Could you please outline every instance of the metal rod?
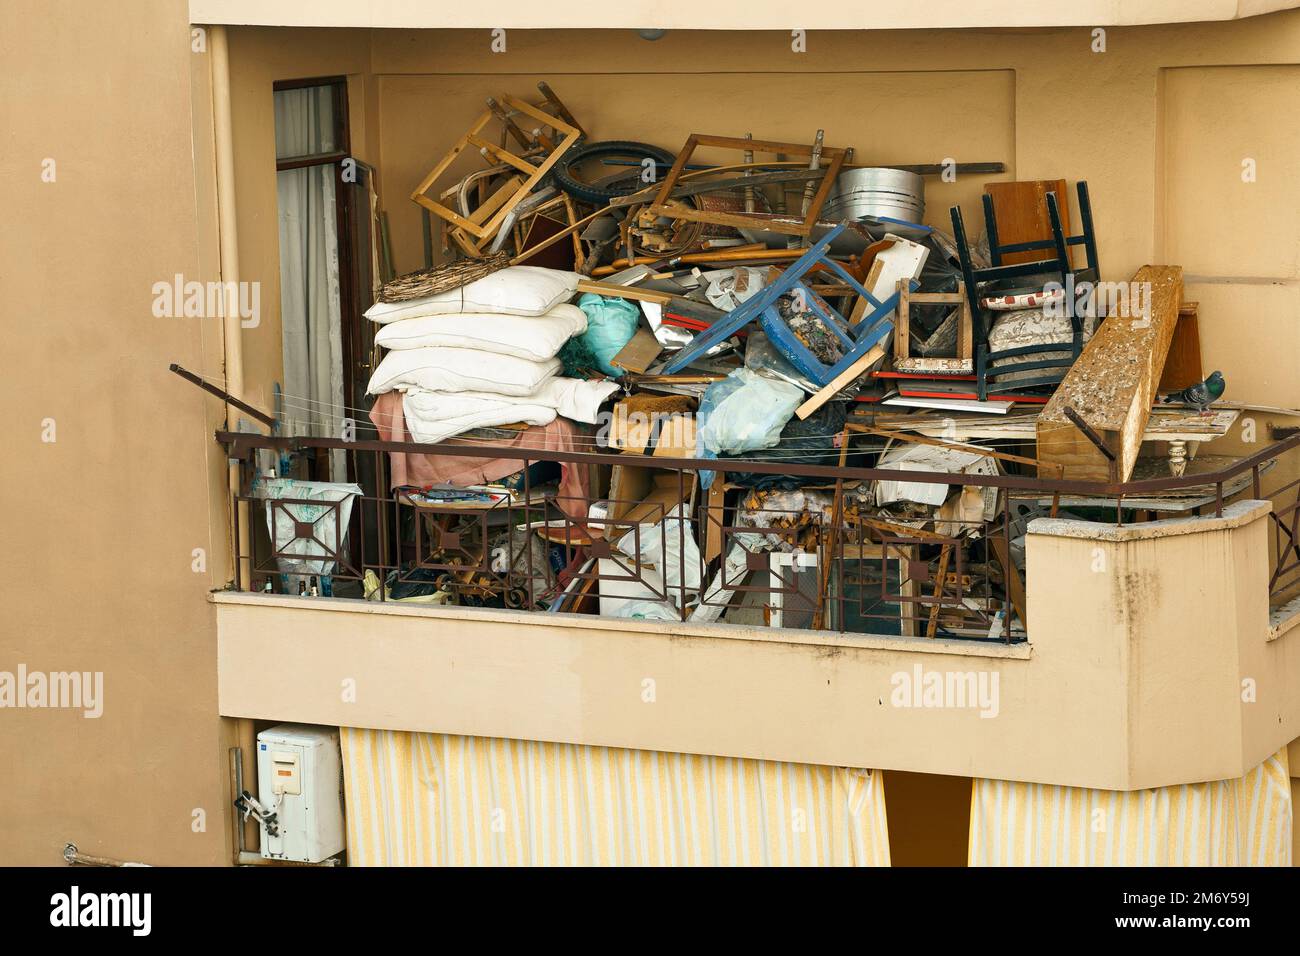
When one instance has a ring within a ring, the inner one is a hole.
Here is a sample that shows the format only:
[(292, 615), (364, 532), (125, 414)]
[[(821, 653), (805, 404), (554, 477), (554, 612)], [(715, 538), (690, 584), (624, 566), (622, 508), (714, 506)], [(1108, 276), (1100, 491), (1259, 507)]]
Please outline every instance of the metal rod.
[(169, 370), (184, 379), (219, 398), (228, 404), (251, 416), (271, 428), (276, 428), (276, 419), (272, 416), (255, 408), (232, 395), (227, 391), (205, 381), (195, 374), (175, 363), (169, 364)]
[(1101, 437), (1071, 406), (1065, 405), (1063, 409), (1064, 414), (1107, 459), (1112, 462), (1116, 462), (1116, 455), (1105, 444)]

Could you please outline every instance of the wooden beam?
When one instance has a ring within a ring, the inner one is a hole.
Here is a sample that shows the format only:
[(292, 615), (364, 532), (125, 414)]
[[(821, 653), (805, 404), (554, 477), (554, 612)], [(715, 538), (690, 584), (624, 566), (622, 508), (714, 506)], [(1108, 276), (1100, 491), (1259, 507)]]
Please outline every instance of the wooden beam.
[[(1037, 458), (1064, 468), (1064, 477), (1071, 480), (1123, 482), (1132, 474), (1181, 307), (1183, 282), (1181, 266), (1143, 266), (1128, 284), (1128, 295), (1121, 298), (1121, 313), (1105, 319), (1038, 418), (1036, 426)], [(1070, 419), (1065, 408), (1071, 407), (1115, 456), (1111, 462)]]
[(672, 301), (672, 294), (627, 286), (622, 286), (585, 279), (577, 283), (577, 293), (592, 293), (605, 296), (651, 302), (661, 304), (666, 304)]

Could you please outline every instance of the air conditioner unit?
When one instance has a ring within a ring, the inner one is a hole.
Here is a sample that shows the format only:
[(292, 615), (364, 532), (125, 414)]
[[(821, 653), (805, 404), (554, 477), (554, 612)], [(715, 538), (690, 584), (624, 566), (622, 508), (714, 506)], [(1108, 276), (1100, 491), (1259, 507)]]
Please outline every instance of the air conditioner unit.
[(341, 755), (337, 728), (282, 724), (259, 733), (257, 749), (259, 801), (275, 817), (261, 820), (261, 854), (264, 858), (313, 863), (321, 862), (342, 851), (345, 845), (341, 783)]

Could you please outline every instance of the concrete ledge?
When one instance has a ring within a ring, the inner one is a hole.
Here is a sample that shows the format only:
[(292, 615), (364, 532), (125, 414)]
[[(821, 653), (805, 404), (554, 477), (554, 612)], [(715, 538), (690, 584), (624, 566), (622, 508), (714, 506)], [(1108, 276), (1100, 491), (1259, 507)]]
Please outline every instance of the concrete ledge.
[(1029, 523), (1028, 530), (1031, 534), (1085, 539), (1106, 542), (1130, 542), (1234, 529), (1247, 525), (1270, 511), (1272, 506), (1268, 501), (1247, 500), (1225, 505), (1222, 516), (1195, 516), (1160, 520), (1120, 526), (1099, 522), (1057, 518), (1036, 518)]
[(1266, 640), (1270, 642), (1275, 641), (1287, 633), (1300, 627), (1300, 596), (1288, 603), (1278, 608), (1270, 613), (1269, 630)]
[(434, 607), (400, 603), (328, 598), (299, 599), (291, 596), (221, 591), (210, 594), (211, 602), (221, 604), (286, 607), (301, 610), (417, 618), (446, 621), (477, 621), (502, 623), (521, 628), (578, 628), (587, 630), (668, 635), (674, 637), (769, 643), (829, 648), (872, 649), (1027, 661), (1032, 655), (1032, 646), (1025, 642), (1011, 644), (989, 641), (859, 634), (780, 628), (760, 628), (740, 625), (636, 620), (580, 614), (535, 612), (495, 609)]

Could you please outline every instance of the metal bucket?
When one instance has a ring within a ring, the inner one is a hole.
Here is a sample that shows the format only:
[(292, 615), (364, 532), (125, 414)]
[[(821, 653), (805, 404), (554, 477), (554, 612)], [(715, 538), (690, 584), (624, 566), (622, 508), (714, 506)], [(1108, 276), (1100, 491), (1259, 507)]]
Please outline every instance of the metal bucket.
[(884, 217), (916, 223), (922, 222), (924, 214), (924, 180), (919, 174), (888, 168), (859, 168), (840, 173), (822, 209), (822, 217), (831, 220), (857, 220), (866, 217)]

